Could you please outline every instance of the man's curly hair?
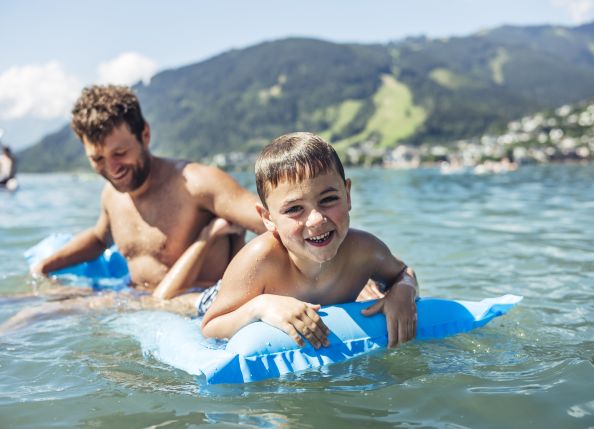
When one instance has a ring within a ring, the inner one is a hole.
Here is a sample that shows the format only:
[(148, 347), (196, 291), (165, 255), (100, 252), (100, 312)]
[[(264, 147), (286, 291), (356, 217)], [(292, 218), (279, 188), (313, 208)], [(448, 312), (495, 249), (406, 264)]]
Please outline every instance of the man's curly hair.
[(73, 130), (81, 140), (86, 137), (91, 144), (101, 144), (108, 135), (117, 127), (124, 123), (128, 125), (130, 130), (141, 143), (145, 123), (137, 96), (127, 87), (111, 85), (103, 86), (95, 85), (84, 88), (73, 108), (71, 126)]

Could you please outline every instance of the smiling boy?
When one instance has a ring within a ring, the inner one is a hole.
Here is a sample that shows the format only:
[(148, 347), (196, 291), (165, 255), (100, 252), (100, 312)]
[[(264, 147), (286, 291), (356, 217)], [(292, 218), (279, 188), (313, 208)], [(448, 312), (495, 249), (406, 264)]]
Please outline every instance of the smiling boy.
[(223, 278), (218, 295), (203, 319), (202, 332), (206, 337), (229, 338), (242, 327), (252, 322), (261, 320), (286, 332), (300, 345), (305, 345), (302, 336), (317, 348), (327, 344), (329, 331), (318, 314), (320, 306), (354, 301), (369, 279), (388, 286), (387, 294), (363, 312), (368, 316), (383, 310), (387, 320), (389, 347), (413, 339), (416, 332), (416, 313), (415, 298), (419, 294), (414, 272), (392, 254), (384, 243), (371, 234), (349, 227), (350, 195), (351, 181), (345, 178), (343, 167), (334, 149), (320, 137), (309, 133), (294, 133), (279, 137), (262, 151), (256, 164), (256, 182), (261, 204), (257, 204), (257, 209), (268, 231), (255, 238), (243, 248), (231, 262)]

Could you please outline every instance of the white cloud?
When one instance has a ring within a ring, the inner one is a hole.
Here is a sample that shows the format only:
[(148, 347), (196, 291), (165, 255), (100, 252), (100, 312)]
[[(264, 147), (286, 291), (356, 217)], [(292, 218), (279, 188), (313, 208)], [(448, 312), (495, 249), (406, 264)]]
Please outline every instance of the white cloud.
[(131, 52), (121, 54), (115, 58), (107, 62), (100, 64), (98, 69), (99, 77), (99, 83), (104, 84), (110, 84), (131, 85), (141, 80), (147, 85), (157, 69), (156, 62), (137, 53)]
[(51, 61), (45, 64), (39, 65), (15, 66), (0, 74), (0, 119), (17, 119), (27, 116), (48, 119), (67, 116), (82, 87), (80, 80), (76, 77), (65, 73), (61, 64), (57, 61)]
[(570, 17), (575, 24), (581, 24), (591, 20), (594, 16), (594, 0), (552, 0), (553, 6), (561, 8), (566, 9)]

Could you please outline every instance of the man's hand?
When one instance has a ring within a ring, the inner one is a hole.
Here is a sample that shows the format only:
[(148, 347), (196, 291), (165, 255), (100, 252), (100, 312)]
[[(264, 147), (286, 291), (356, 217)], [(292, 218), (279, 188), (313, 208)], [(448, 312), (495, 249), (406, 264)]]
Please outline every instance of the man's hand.
[(408, 278), (394, 285), (388, 292), (385, 297), (377, 301), (376, 303), (362, 311), (365, 316), (370, 316), (376, 314), (381, 311), (385, 314), (388, 334), (388, 347), (391, 348), (397, 344), (401, 344), (415, 338), (416, 334), (417, 317), (416, 304), (415, 305), (416, 292), (414, 288), (410, 286)]
[(356, 301), (365, 301), (383, 298), (385, 295), (380, 289), (375, 281), (370, 278), (367, 283), (356, 299)]
[(38, 262), (30, 268), (30, 272), (33, 277), (36, 278), (44, 277), (48, 274), (47, 273), (44, 262), (43, 260)]
[(260, 320), (272, 326), (279, 328), (289, 335), (299, 346), (304, 346), (305, 344), (301, 336), (305, 337), (312, 345), (316, 349), (329, 345), (327, 337), (330, 331), (324, 323), (318, 313), (320, 306), (304, 302), (294, 298), (290, 297), (274, 295), (262, 295), (262, 310), (260, 313)]
[(203, 228), (200, 235), (200, 239), (207, 241), (209, 239), (225, 235), (238, 234), (242, 234), (246, 231), (238, 225), (232, 223), (222, 218), (214, 218), (207, 226)]

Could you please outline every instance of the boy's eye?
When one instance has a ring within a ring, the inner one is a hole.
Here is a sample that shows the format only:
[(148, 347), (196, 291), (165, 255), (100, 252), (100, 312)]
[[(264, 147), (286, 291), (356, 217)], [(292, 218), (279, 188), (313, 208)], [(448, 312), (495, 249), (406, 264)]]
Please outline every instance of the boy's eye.
[(284, 210), (283, 214), (294, 214), (300, 212), (302, 209), (302, 207), (298, 205), (294, 205), (296, 206), (291, 206)]
[(127, 153), (125, 152), (117, 152), (113, 154), (115, 155), (113, 156), (118, 157), (122, 157)]
[(319, 202), (322, 204), (329, 204), (339, 200), (339, 197), (335, 195), (331, 195), (333, 196), (328, 196), (324, 198)]
[(94, 163), (98, 163), (102, 162), (104, 158), (100, 156), (98, 157), (91, 157), (90, 160)]

